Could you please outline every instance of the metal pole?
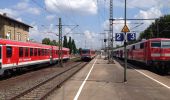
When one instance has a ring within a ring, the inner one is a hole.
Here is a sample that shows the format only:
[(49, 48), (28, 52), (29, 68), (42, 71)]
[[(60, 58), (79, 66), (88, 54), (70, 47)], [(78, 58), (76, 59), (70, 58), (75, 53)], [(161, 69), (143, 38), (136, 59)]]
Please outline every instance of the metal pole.
[(105, 54), (105, 60), (107, 58), (106, 55), (107, 56), (106, 52), (107, 54), (106, 42), (107, 42), (106, 35), (107, 34), (104, 34), (105, 36), (105, 42), (104, 40), (105, 44), (105, 51), (104, 49)]
[[(127, 64), (127, 49), (126, 48), (127, 42), (126, 38), (127, 40), (126, 36), (126, 32), (125, 32), (124, 45), (124, 56), (125, 60), (124, 58), (125, 63), (124, 70), (124, 82), (128, 81), (127, 80), (126, 78)], [(125, 1), (125, 22), (124, 20), (126, 26), (126, 0)]]
[(109, 18), (110, 24), (110, 34), (107, 36), (109, 36), (108, 43), (110, 45), (108, 45), (110, 48), (111, 49), (109, 53), (108, 51), (109, 56), (108, 54), (109, 60), (108, 58), (109, 62), (112, 61), (111, 52), (113, 48), (113, 21), (111, 19), (113, 19), (113, 0), (110, 0), (110, 19)]
[(62, 29), (61, 18), (59, 18), (59, 63), (61, 67), (63, 67), (62, 56)]
[(157, 19), (156, 23), (157, 21), (157, 39), (159, 36), (159, 27), (158, 22), (159, 24), (159, 19)]

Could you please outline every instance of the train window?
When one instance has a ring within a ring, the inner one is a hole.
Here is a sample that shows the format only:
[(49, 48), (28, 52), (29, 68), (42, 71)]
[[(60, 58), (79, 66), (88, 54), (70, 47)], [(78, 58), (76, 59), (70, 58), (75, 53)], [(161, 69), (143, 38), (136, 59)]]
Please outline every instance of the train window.
[(25, 48), (25, 57), (28, 57), (28, 48)]
[(38, 56), (42, 55), (41, 54), (41, 49), (38, 49)]
[(48, 56), (48, 50), (46, 48), (46, 56)]
[(161, 42), (162, 48), (170, 48), (170, 41), (163, 41)]
[(46, 56), (48, 56), (48, 50), (46, 48), (45, 53), (46, 51)]
[(34, 48), (34, 56), (37, 56), (37, 48)]
[(43, 54), (45, 57), (45, 49), (43, 49)]
[(1, 58), (1, 46), (0, 48), (0, 60)]
[(19, 57), (23, 57), (23, 47), (19, 47)]
[(144, 43), (141, 43), (140, 45), (140, 49), (143, 49), (144, 47)]
[(44, 54), (43, 49), (41, 49), (41, 56), (45, 55)]
[(45, 52), (44, 48), (43, 50), (42, 48), (42, 56), (44, 56)]
[(151, 42), (151, 47), (161, 47), (161, 42)]
[(46, 49), (44, 49), (44, 56), (48, 55), (46, 53)]
[(82, 50), (82, 54), (88, 54), (89, 52), (89, 50)]
[(33, 56), (33, 48), (30, 48), (30, 56)]
[(135, 45), (133, 45), (132, 48), (132, 50), (135, 50)]
[(11, 46), (7, 46), (6, 49), (6, 57), (8, 58), (12, 57), (12, 47)]
[(46, 56), (46, 49), (44, 49), (44, 56)]

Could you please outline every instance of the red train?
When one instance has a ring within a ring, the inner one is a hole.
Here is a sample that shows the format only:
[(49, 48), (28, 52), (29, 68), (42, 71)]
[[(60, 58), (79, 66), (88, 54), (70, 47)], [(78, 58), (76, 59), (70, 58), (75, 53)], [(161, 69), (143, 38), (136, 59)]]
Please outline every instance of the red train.
[[(140, 62), (144, 63), (149, 66), (152, 67), (154, 67), (157, 71), (161, 72), (166, 73), (168, 72), (170, 68), (169, 63), (170, 65), (170, 39), (166, 38), (154, 38), (152, 39), (146, 40), (133, 44), (127, 46), (127, 56), (128, 60), (131, 60)], [(113, 54), (115, 57), (124, 58), (124, 49), (123, 47), (114, 50)]]
[(87, 61), (88, 61), (94, 58), (95, 56), (95, 51), (90, 49), (82, 49), (80, 53), (81, 57), (82, 60)]
[[(22, 67), (25, 67), (31, 65), (43, 63), (55, 63), (59, 59), (58, 52), (59, 51), (57, 46), (44, 45), (42, 44), (27, 42), (21, 42), (8, 40), (2, 39), (0, 39), (0, 75), (6, 74)], [(70, 58), (69, 51), (69, 49), (67, 48), (63, 48), (63, 59), (66, 60)]]

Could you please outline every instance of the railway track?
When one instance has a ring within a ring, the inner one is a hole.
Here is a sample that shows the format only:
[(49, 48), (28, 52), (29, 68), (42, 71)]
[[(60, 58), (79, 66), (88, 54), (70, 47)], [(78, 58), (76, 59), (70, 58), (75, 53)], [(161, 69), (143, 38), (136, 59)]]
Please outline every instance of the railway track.
[(37, 99), (35, 100), (40, 100), (45, 98), (52, 92), (68, 79), (82, 68), (88, 63), (86, 62), (79, 62), (68, 69), (61, 72), (47, 79), (42, 82), (41, 82), (38, 84), (22, 92), (17, 94), (17, 92), (15, 96), (8, 98), (6, 99), (13, 100), (23, 100), (28, 99), (33, 100)]

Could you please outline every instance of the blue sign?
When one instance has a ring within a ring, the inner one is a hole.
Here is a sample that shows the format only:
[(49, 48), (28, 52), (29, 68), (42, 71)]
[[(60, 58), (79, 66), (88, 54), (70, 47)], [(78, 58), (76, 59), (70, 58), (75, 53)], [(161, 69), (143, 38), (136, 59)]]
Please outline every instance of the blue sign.
[(132, 41), (136, 40), (136, 33), (127, 33), (127, 37), (128, 41)]
[(115, 36), (115, 41), (123, 41), (124, 39), (124, 33), (116, 33)]

